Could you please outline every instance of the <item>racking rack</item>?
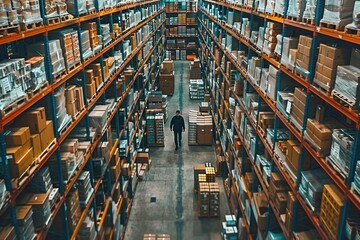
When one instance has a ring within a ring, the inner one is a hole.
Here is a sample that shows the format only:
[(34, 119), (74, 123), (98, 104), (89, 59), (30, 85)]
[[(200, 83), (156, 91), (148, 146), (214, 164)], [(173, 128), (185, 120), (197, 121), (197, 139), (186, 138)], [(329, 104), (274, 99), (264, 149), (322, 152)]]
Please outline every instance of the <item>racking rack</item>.
[(196, 44), (194, 45), (189, 45), (189, 43), (196, 43), (198, 37), (197, 32), (196, 21), (197, 5), (197, 1), (179, 1), (165, 0), (165, 9), (167, 17), (166, 28), (167, 26), (167, 50), (171, 51), (172, 59), (182, 60), (186, 60), (188, 55), (194, 56), (196, 52), (197, 48)]
[[(244, 220), (249, 239), (255, 239), (261, 233), (257, 231), (253, 210), (250, 215), (246, 211), (246, 203), (253, 201), (253, 192), (264, 192), (269, 202), (268, 207), (269, 214), (265, 234), (273, 230), (282, 232), (286, 239), (290, 239), (299, 228), (300, 220), (295, 219), (290, 226), (286, 226), (284, 221), (269, 194), (269, 186), (259, 165), (257, 159), (260, 155), (265, 153), (271, 159), (270, 170), (281, 173), (296, 198), (292, 211), (295, 216), (302, 209), (322, 239), (329, 239), (329, 236), (320, 223), (320, 216), (313, 212), (299, 192), (302, 167), (296, 174), (296, 180), (291, 178), (288, 171), (276, 152), (275, 144), (270, 144), (259, 126), (259, 115), (252, 116), (242, 96), (235, 91), (234, 86), (235, 82), (241, 82), (245, 85), (243, 94), (253, 93), (259, 106), (265, 106), (275, 114), (275, 132), (273, 142), (277, 142), (277, 130), (286, 128), (300, 144), (301, 150), (300, 160), (302, 165), (306, 154), (310, 155), (313, 163), (318, 165), (336, 185), (345, 199), (337, 233), (337, 239), (345, 239), (347, 218), (360, 212), (360, 197), (351, 189), (351, 183), (354, 179), (356, 164), (359, 160), (360, 138), (358, 107), (351, 109), (345, 106), (314, 86), (313, 81), (315, 71), (317, 46), (324, 41), (338, 41), (350, 47), (359, 47), (360, 40), (358, 36), (342, 31), (327, 28), (320, 24), (325, 1), (317, 1), (315, 20), (310, 22), (297, 21), (286, 16), (289, 1), (284, 1), (284, 14), (271, 14), (259, 12), (255, 5), (255, 1), (251, 1), (252, 5), (245, 1), (236, 2), (205, 0), (200, 3), (198, 18), (200, 41), (201, 49), (199, 53), (204, 73), (211, 90), (212, 112), (215, 124), (216, 137), (219, 142), (225, 157), (229, 171), (229, 179), (227, 187), (231, 189), (230, 195), (236, 197), (238, 205), (233, 211), (238, 213), (237, 217)], [(273, 65), (279, 72), (276, 79), (276, 90), (281, 92), (285, 78), (291, 79), (290, 84), (304, 88), (307, 94), (307, 102), (304, 119), (305, 124), (309, 114), (309, 105), (311, 96), (321, 99), (332, 114), (349, 123), (356, 129), (353, 152), (352, 150), (348, 177), (344, 180), (323, 157), (319, 157), (316, 151), (304, 138), (305, 125), (299, 132), (297, 127), (285, 117), (278, 107), (279, 103), (270, 99), (251, 78), (246, 69), (234, 56), (228, 46), (223, 44), (222, 39), (232, 36), (232, 44), (237, 47), (233, 49), (245, 51), (245, 55), (249, 59), (254, 56), (260, 58), (260, 69)], [(265, 31), (267, 22), (277, 23), (281, 24), (282, 37), (298, 35), (304, 33), (312, 37), (310, 72), (307, 80), (296, 74), (281, 63), (276, 56), (270, 57), (226, 22), (229, 12), (235, 12), (240, 15), (239, 19), (246, 17), (250, 20), (250, 32), (257, 30), (256, 25), (263, 26)], [(248, 171), (252, 173), (254, 182), (246, 188), (245, 200), (240, 197), (244, 183), (245, 175)], [(233, 109), (229, 104), (229, 96), (235, 100), (235, 106), (239, 107), (245, 120), (240, 122), (236, 118)], [(244, 134), (249, 126), (253, 128), (254, 148), (250, 149), (248, 135)], [(241, 144), (240, 150), (236, 149), (234, 136), (239, 137)], [(213, 5), (217, 12), (211, 14), (206, 10)], [(234, 71), (235, 79), (231, 76)], [(224, 83), (226, 88), (221, 88)], [(275, 221), (277, 226), (273, 227)]]
[[(9, 34), (0, 38), (1, 58), (11, 58), (6, 49), (15, 49), (20, 46), (23, 50), (25, 45), (35, 41), (44, 43), (45, 49), (45, 67), (48, 84), (32, 97), (1, 117), (0, 122), (0, 141), (1, 147), (0, 156), (6, 188), (9, 194), (6, 205), (1, 209), (0, 216), (11, 215), (10, 222), (19, 237), (16, 207), (17, 200), (27, 191), (27, 187), (36, 175), (47, 163), (50, 158), (55, 157), (57, 164), (57, 170), (61, 180), (62, 173), (60, 159), (60, 146), (67, 139), (77, 126), (84, 126), (86, 130), (86, 137), (90, 144), (82, 162), (67, 183), (59, 181), (60, 198), (52, 210), (49, 223), (41, 229), (36, 229), (36, 239), (45, 239), (59, 237), (63, 239), (75, 239), (85, 218), (91, 210), (97, 233), (101, 239), (105, 233), (108, 239), (113, 239), (113, 236), (123, 235), (126, 224), (126, 207), (123, 203), (133, 197), (132, 178), (126, 179), (120, 175), (114, 182), (110, 181), (109, 167), (103, 172), (98, 180), (94, 174), (93, 159), (92, 155), (102, 141), (108, 141), (107, 129), (113, 128), (110, 134), (114, 139), (114, 143), (109, 152), (110, 159), (119, 150), (121, 141), (126, 140), (127, 144), (126, 152), (121, 158), (121, 166), (126, 162), (134, 166), (136, 162), (136, 150), (143, 146), (142, 137), (145, 128), (144, 121), (146, 113), (145, 109), (148, 91), (155, 87), (155, 81), (159, 73), (159, 66), (164, 57), (163, 47), (165, 43), (165, 22), (164, 5), (158, 0), (137, 2), (125, 2), (109, 8), (100, 9), (96, 0), (95, 9), (88, 13), (81, 15), (77, 9), (73, 18), (67, 17), (61, 19), (64, 21), (49, 22), (44, 17), (44, 24), (37, 24), (26, 30)], [(82, 79), (78, 85), (83, 88), (85, 107), (67, 127), (60, 132), (55, 120), (53, 128), (55, 139), (41, 155), (41, 160), (17, 189), (13, 188), (6, 152), (5, 130), (12, 125), (14, 120), (21, 118), (23, 113), (35, 106), (46, 106), (47, 115), (56, 120), (56, 102), (54, 94), (61, 86), (70, 82), (75, 77)], [(111, 34), (113, 23), (122, 22), (122, 16), (130, 11), (140, 11), (145, 7), (152, 8), (151, 14), (144, 16), (139, 23), (132, 26), (123, 25), (121, 34), (115, 35), (110, 42), (104, 43), (100, 51), (85, 59), (81, 50), (82, 41), (80, 32), (84, 23), (91, 21), (95, 22), (98, 27), (98, 34), (101, 34), (99, 24), (109, 24)], [(81, 62), (58, 77), (54, 78), (50, 60), (49, 35), (54, 31), (71, 27), (78, 33), (81, 56)], [(100, 62), (103, 69), (103, 58), (115, 55), (115, 50), (123, 50), (123, 43), (145, 26), (151, 26), (151, 30), (135, 47), (106, 79), (102, 70), (103, 85), (92, 98), (88, 100), (86, 92), (85, 70), (91, 63)], [(81, 211), (80, 217), (74, 230), (70, 231), (68, 225), (66, 199), (81, 173), (85, 169), (90, 170), (91, 183), (93, 191), (88, 201)], [(95, 138), (90, 137), (89, 114), (97, 103), (104, 103), (108, 96), (113, 96), (115, 101), (102, 129)], [(129, 67), (135, 70), (120, 95), (116, 91), (118, 82)], [(116, 186), (120, 184), (120, 198), (115, 204), (112, 200)], [(116, 222), (109, 222), (106, 218), (116, 216)], [(137, 96), (131, 100), (129, 92), (136, 92)], [(43, 17), (44, 1), (40, 2)], [(129, 122), (134, 122), (133, 129), (129, 129)], [(99, 196), (103, 196), (104, 202), (99, 201)], [(118, 228), (118, 220), (124, 227)]]

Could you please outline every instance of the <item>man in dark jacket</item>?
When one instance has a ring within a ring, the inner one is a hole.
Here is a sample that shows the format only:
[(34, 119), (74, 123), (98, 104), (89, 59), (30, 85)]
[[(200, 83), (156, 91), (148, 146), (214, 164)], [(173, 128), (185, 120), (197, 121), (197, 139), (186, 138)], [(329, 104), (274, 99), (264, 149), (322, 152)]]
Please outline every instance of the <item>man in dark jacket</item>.
[(174, 135), (175, 145), (176, 146), (175, 150), (178, 150), (178, 147), (181, 146), (182, 135), (182, 131), (185, 131), (185, 127), (184, 118), (180, 115), (180, 111), (178, 110), (177, 109), (176, 114), (172, 119), (170, 125), (170, 131), (174, 131)]

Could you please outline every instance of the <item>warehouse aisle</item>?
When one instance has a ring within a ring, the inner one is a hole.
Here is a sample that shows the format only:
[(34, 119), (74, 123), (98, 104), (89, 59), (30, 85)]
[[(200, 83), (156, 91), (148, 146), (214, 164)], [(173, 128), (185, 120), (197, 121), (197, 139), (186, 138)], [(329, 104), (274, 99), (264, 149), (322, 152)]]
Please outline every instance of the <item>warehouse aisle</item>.
[[(188, 127), (188, 112), (192, 109), (197, 109), (200, 101), (189, 100), (189, 61), (175, 61), (174, 69), (175, 71), (175, 92), (174, 96), (168, 98), (168, 104), (169, 118), (165, 125), (165, 147), (161, 148), (150, 148), (150, 156), (152, 160), (152, 165), (150, 170), (146, 175), (143, 181), (138, 184), (133, 205), (127, 227), (125, 236), (125, 240), (142, 240), (145, 233), (166, 234), (171, 234), (171, 240), (214, 240), (221, 239), (220, 233), (222, 228), (221, 222), (225, 214), (229, 214), (226, 194), (221, 194), (220, 204), (221, 202), (220, 218), (203, 218), (199, 219), (197, 216), (197, 200), (193, 189), (194, 185), (193, 176), (193, 164), (196, 163), (214, 162), (215, 156), (214, 146), (188, 146), (187, 128), (183, 136), (182, 147), (176, 152), (173, 138), (173, 134), (169, 129), (171, 117), (175, 114), (176, 109), (180, 109), (181, 113), (185, 119), (186, 127)], [(224, 192), (222, 181), (219, 177), (218, 181), (222, 193)], [(151, 202), (151, 198), (156, 198), (155, 202)]]

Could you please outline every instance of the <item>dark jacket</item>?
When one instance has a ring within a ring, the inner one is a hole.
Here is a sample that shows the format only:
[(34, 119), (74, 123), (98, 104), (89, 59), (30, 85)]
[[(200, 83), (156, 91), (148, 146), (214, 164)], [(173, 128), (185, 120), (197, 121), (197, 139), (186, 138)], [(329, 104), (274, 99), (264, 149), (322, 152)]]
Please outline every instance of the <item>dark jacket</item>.
[(173, 130), (175, 132), (182, 132), (183, 129), (185, 132), (185, 127), (184, 118), (181, 116), (180, 115), (178, 116), (175, 115), (172, 119), (170, 125), (170, 130)]

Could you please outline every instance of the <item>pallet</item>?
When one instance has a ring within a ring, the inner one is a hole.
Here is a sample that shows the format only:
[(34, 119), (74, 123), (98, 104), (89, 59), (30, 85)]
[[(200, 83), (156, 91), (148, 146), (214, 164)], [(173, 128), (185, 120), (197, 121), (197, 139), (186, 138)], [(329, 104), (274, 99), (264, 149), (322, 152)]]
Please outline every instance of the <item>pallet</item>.
[(305, 75), (301, 72), (295, 67), (293, 73), (297, 76), (301, 78), (306, 81), (308, 81), (308, 75)]
[(266, 131), (264, 130), (259, 126), (257, 127), (260, 134), (264, 139), (266, 136)]
[(337, 90), (333, 90), (331, 93), (331, 97), (336, 101), (338, 102), (345, 107), (349, 108), (349, 110), (356, 112), (357, 112), (357, 108), (356, 106), (357, 102), (354, 101), (349, 99), (341, 94), (342, 93), (335, 91)]
[(65, 133), (69, 127), (72, 123), (72, 121), (69, 121), (65, 127), (60, 131), (59, 132), (60, 137), (62, 134), (63, 136), (64, 131)]
[(315, 25), (315, 20), (313, 19), (302, 18), (301, 21), (302, 22), (306, 24)]
[(53, 74), (53, 82), (56, 82), (62, 78), (66, 75), (67, 75), (67, 71), (68, 70), (64, 69), (59, 72), (55, 74)]
[(285, 17), (289, 20), (297, 22), (301, 22), (299, 21), (303, 20), (298, 17), (290, 16)]
[(347, 175), (346, 173), (341, 171), (341, 170), (334, 162), (331, 158), (332, 157), (326, 157), (325, 159), (326, 161), (332, 168), (333, 169), (336, 171), (337, 175), (338, 175), (345, 181), (347, 179)]
[(95, 94), (90, 98), (88, 98), (88, 103), (92, 103), (90, 102), (94, 101), (95, 97), (96, 99), (96, 94)]
[(55, 137), (51, 142), (42, 152), (36, 159), (38, 162), (39, 163), (40, 163), (44, 160), (45, 156), (51, 151), (51, 149), (56, 145), (57, 141)]
[(313, 83), (313, 87), (317, 90), (325, 95), (330, 96), (331, 94), (332, 89), (329, 87), (327, 88), (323, 86), (324, 85), (318, 83), (316, 79), (314, 79)]
[(63, 22), (73, 19), (73, 16), (70, 14), (65, 14), (67, 15), (63, 15), (59, 16), (61, 22)]
[(2, 109), (0, 111), (0, 118), (3, 117), (11, 112), (23, 104), (28, 100), (27, 95), (25, 95), (23, 96), (18, 98), (10, 103)]
[(19, 33), (20, 31), (20, 25), (18, 24), (14, 24), (16, 25), (3, 26), (5, 27), (0, 27), (0, 35), (3, 36), (7, 36), (13, 34)]
[(81, 65), (81, 62), (80, 61), (76, 63), (69, 67), (68, 68), (68, 72), (70, 72), (75, 69)]
[(320, 23), (320, 27), (322, 27), (334, 30), (340, 31), (344, 31), (345, 25), (336, 24), (322, 21)]
[(48, 81), (44, 81), (46, 82), (41, 83), (39, 87), (36, 89), (32, 90), (28, 90), (26, 91), (27, 93), (28, 99), (30, 99), (36, 95), (43, 91), (49, 86), (49, 82)]
[(280, 55), (275, 52), (274, 53), (274, 59), (278, 62), (280, 63), (281, 59), (281, 55)]
[(96, 13), (96, 9), (94, 8), (95, 9), (87, 10), (87, 15), (91, 15)]
[(347, 34), (360, 37), (360, 29), (348, 28), (347, 26), (345, 29), (345, 33), (347, 33)]
[(37, 159), (34, 159), (30, 166), (22, 173), (20, 177), (12, 179), (11, 182), (12, 189), (17, 189), (21, 187), (34, 173), (38, 165), (38, 163)]
[(281, 14), (276, 12), (275, 11), (273, 15), (276, 17), (283, 18), (283, 14)]
[(51, 25), (60, 23), (60, 18), (58, 17), (49, 17), (51, 18), (47, 18), (48, 25)]
[(79, 111), (73, 116), (72, 117), (73, 120), (76, 120), (81, 114), (85, 108), (84, 106), (80, 111)]
[(31, 30), (44, 26), (43, 21), (38, 21), (40, 22), (26, 23), (22, 23), (20, 24), (21, 28), (22, 31), (26, 31)]

